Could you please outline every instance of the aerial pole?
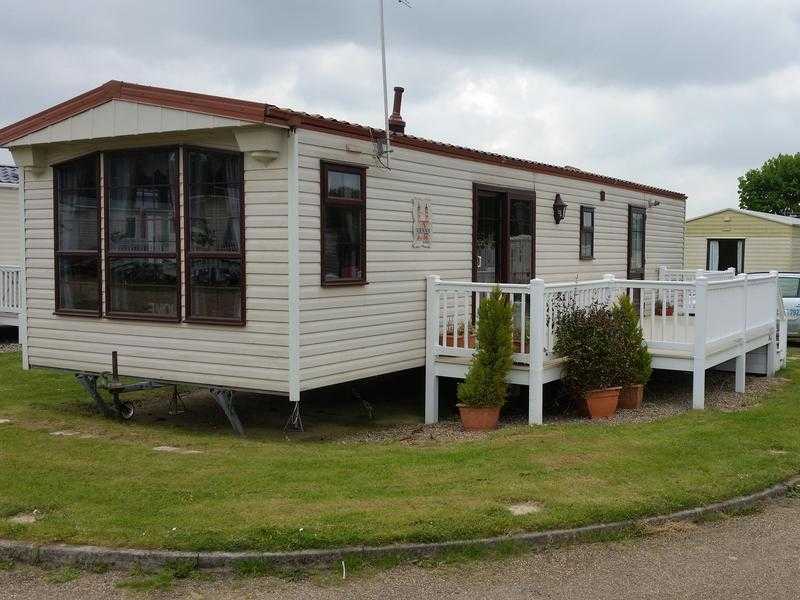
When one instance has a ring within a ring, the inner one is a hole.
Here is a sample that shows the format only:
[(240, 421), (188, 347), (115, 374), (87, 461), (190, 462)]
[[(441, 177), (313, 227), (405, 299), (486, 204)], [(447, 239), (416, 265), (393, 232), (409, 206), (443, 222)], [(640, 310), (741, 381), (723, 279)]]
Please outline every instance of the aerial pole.
[(385, 148), (384, 152), (386, 156), (386, 167), (389, 168), (390, 140), (388, 101), (388, 93), (387, 74), (386, 61), (385, 38), (384, 15), (384, 0), (378, 0), (379, 8), (380, 38), (381, 61), (382, 69), (383, 97), (385, 124)]

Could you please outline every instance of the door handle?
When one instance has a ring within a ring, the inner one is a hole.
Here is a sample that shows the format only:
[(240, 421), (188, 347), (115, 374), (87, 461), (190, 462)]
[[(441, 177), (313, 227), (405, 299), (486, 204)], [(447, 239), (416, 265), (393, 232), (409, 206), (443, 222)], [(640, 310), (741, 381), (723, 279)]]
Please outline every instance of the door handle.
[(477, 257), (477, 267), (479, 270), (482, 266), (482, 258), (479, 254)]

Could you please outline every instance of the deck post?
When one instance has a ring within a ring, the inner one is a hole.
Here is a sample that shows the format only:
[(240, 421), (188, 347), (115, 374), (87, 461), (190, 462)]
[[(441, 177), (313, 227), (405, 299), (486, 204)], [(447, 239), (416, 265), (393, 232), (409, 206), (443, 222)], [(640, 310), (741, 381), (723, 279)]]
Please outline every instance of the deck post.
[(695, 281), (695, 320), (693, 366), (693, 383), (692, 408), (696, 410), (704, 410), (706, 355), (706, 322), (708, 309), (707, 300), (707, 279), (703, 276), (698, 276)]
[[(767, 347), (766, 366), (766, 376), (770, 377), (774, 376), (777, 369), (776, 367), (778, 347), (777, 342), (776, 329), (774, 329), (770, 336), (770, 341)], [(778, 271), (770, 271), (769, 274), (775, 282), (776, 287), (775, 302), (777, 303), (777, 285)], [(776, 304), (773, 314), (777, 315), (777, 306)]]
[(529, 349), (530, 354), (529, 363), (529, 425), (541, 425), (543, 421), (543, 371), (545, 336), (545, 322), (544, 281), (540, 279), (532, 279), (530, 283), (530, 326)]
[(425, 424), (432, 424), (438, 422), (439, 403), (438, 392), (439, 384), (436, 372), (436, 354), (434, 349), (439, 333), (439, 297), (437, 286), (441, 277), (429, 274), (426, 278), (426, 352), (425, 375)]
[(746, 273), (743, 279), (742, 324), (741, 345), (740, 354), (736, 357), (735, 370), (735, 393), (744, 393), (746, 389), (746, 350), (748, 335), (748, 324), (747, 320), (748, 312), (748, 276)]
[(603, 281), (607, 282), (607, 286), (604, 291), (604, 299), (606, 304), (610, 304), (615, 298), (613, 293), (614, 287), (614, 283), (616, 279), (615, 274), (603, 274)]

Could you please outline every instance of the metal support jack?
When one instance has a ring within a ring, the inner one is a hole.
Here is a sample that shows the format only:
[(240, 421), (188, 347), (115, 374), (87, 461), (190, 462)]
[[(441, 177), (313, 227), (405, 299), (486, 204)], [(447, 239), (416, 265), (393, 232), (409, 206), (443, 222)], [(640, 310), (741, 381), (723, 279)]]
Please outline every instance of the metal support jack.
[(76, 379), (79, 383), (87, 392), (94, 402), (97, 410), (106, 416), (117, 416), (116, 411), (110, 406), (106, 402), (99, 393), (97, 382), (100, 376), (93, 374), (80, 372), (75, 374)]
[(300, 411), (300, 401), (292, 401), (293, 406), (290, 415), (284, 428), (284, 432), (289, 430), (303, 432), (304, 431)]
[(178, 415), (187, 412), (186, 406), (183, 399), (178, 391), (178, 386), (174, 384), (172, 395), (170, 399), (169, 408), (169, 414), (172, 416)]
[[(170, 384), (149, 380), (125, 384), (119, 379), (118, 356), (116, 350), (112, 354), (112, 373), (105, 372), (100, 375), (82, 372), (75, 375), (77, 380), (94, 401), (98, 410), (106, 416), (129, 420), (134, 417), (135, 407), (132, 402), (120, 399), (122, 394), (144, 390), (161, 388)], [(100, 393), (101, 387), (111, 393), (111, 404), (104, 400)]]
[(241, 436), (246, 435), (233, 405), (234, 390), (218, 388), (209, 388), (210, 393), (227, 417), (232, 427), (237, 434)]
[(362, 396), (358, 389), (355, 386), (350, 388), (350, 394), (351, 398), (356, 400), (359, 402), (367, 417), (370, 421), (374, 420), (374, 409), (373, 405)]

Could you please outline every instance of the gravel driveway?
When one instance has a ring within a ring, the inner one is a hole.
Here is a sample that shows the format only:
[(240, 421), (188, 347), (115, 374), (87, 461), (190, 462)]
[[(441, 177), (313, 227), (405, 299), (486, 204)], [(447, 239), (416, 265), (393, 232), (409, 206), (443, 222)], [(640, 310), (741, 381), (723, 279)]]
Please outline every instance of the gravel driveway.
[(226, 576), (207, 581), (182, 581), (169, 591), (144, 594), (116, 589), (114, 584), (126, 576), (120, 573), (82, 574), (77, 580), (62, 584), (50, 583), (54, 573), (21, 565), (9, 571), (0, 571), (0, 595), (5, 599), (78, 599), (135, 598), (246, 599), (423, 598), (562, 599), (668, 598), (673, 599), (795, 599), (800, 589), (800, 500), (787, 498), (771, 504), (761, 513), (702, 525), (673, 525), (651, 537), (624, 542), (576, 545), (539, 553), (531, 553), (501, 562), (474, 563), (430, 569), (404, 567), (335, 585), (321, 586), (312, 582), (286, 583), (267, 578), (244, 579)]

